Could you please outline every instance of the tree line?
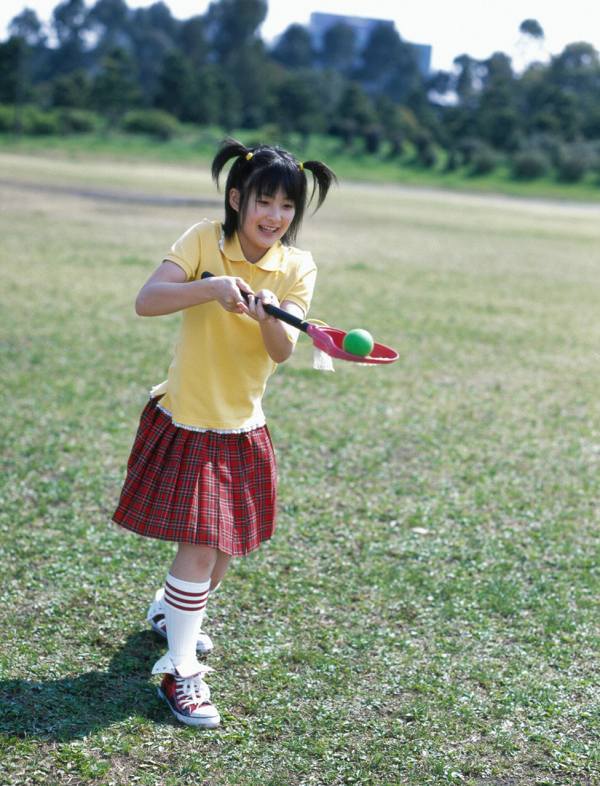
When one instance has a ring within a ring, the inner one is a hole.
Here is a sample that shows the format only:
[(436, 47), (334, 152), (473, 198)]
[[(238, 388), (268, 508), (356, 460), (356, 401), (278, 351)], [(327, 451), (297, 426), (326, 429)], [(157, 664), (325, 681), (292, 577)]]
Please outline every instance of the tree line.
[[(592, 44), (575, 42), (545, 62), (534, 62), (520, 74), (502, 51), (482, 61), (463, 54), (456, 57), (452, 71), (422, 74), (413, 49), (388, 22), (375, 25), (365, 43), (359, 46), (354, 29), (342, 22), (330, 27), (317, 48), (306, 26), (291, 24), (273, 45), (267, 45), (258, 34), (267, 13), (267, 0), (214, 0), (204, 14), (178, 21), (164, 2), (157, 2), (146, 8), (130, 9), (124, 0), (98, 0), (88, 7), (84, 0), (64, 0), (55, 7), (48, 25), (27, 7), (10, 22), (8, 38), (0, 44), (0, 130), (42, 133), (90, 130), (101, 116), (106, 126), (148, 132), (167, 139), (180, 124), (268, 130), (273, 134), (299, 133), (306, 141), (314, 133), (332, 134), (346, 150), (394, 158), (410, 156), (421, 167), (467, 168), (476, 175), (492, 171), (501, 161), (509, 162), (516, 177), (536, 177), (553, 168), (563, 180), (578, 180), (591, 170), (600, 169), (600, 59)], [(519, 26), (524, 47), (543, 41), (543, 30), (537, 20), (527, 19)]]

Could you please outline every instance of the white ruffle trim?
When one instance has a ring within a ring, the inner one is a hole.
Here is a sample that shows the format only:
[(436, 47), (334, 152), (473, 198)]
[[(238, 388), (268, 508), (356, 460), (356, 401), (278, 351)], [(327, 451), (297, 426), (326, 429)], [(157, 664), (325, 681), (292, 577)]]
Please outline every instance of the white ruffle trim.
[(267, 423), (264, 418), (240, 428), (234, 429), (222, 429), (198, 427), (180, 423), (174, 420), (171, 412), (158, 403), (156, 405), (158, 409), (171, 418), (173, 424), (179, 428), (196, 432), (204, 433), (208, 432), (222, 434), (240, 434), (249, 432), (262, 427)]

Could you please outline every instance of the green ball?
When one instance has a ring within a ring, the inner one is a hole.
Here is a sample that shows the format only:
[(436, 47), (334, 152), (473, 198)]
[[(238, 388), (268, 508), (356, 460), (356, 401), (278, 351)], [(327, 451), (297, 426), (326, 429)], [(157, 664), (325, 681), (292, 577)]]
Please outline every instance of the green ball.
[(374, 346), (374, 341), (370, 333), (363, 329), (352, 329), (344, 336), (343, 343), (343, 349), (349, 353), (364, 357), (369, 355)]

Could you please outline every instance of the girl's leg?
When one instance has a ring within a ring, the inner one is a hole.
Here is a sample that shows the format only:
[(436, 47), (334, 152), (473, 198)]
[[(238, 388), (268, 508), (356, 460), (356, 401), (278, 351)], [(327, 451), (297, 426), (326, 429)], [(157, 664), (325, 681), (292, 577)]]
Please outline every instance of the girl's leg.
[(217, 559), (211, 574), (211, 584), (210, 589), (211, 593), (215, 591), (219, 585), (228, 567), (231, 556), (218, 550), (217, 555)]
[(208, 547), (189, 544), (179, 544), (178, 551), (166, 580), (163, 603), (169, 648), (169, 655), (179, 674), (186, 677), (199, 671), (200, 667), (196, 655), (196, 645), (200, 632), (211, 583), (211, 575), (217, 560), (217, 551)]
[(183, 543), (178, 544), (178, 551), (170, 569), (170, 574), (184, 581), (199, 582), (204, 582), (210, 579), (220, 553), (215, 549), (205, 546)]
[[(186, 544), (179, 544), (178, 553), (170, 568), (170, 575), (175, 579), (199, 583), (210, 578), (210, 595), (216, 590), (227, 569), (231, 556), (223, 552), (205, 547)], [(149, 608), (147, 618), (154, 630), (162, 635), (166, 635), (165, 594), (166, 587), (157, 592), (154, 599)], [(197, 641), (197, 652), (207, 654), (212, 651), (213, 646), (209, 635), (200, 630)]]

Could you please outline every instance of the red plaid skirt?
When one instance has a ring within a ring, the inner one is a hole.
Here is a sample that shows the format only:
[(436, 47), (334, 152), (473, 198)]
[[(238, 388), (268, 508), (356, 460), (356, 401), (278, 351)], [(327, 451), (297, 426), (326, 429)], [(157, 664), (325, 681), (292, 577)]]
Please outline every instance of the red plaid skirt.
[(270, 538), (275, 528), (276, 494), (276, 468), (274, 452), (267, 426), (238, 434), (221, 434), (213, 432), (198, 432), (174, 426), (170, 417), (158, 408), (154, 399), (145, 406), (127, 467), (127, 475), (113, 519), (118, 525), (144, 536), (171, 541), (207, 545), (233, 556), (244, 555), (258, 548), (261, 542)]

